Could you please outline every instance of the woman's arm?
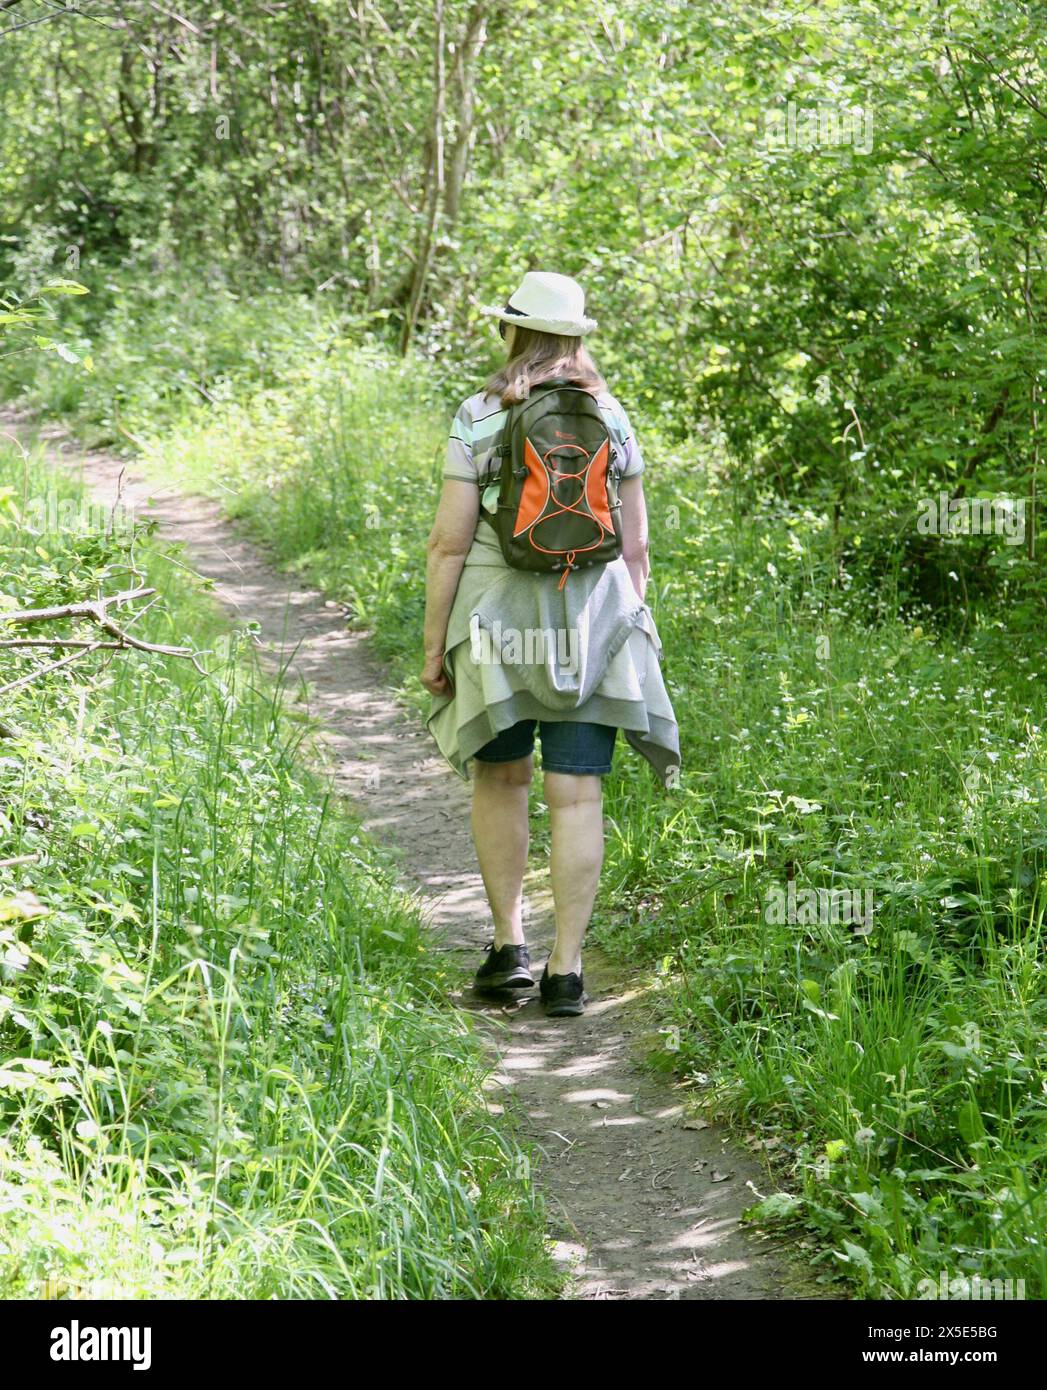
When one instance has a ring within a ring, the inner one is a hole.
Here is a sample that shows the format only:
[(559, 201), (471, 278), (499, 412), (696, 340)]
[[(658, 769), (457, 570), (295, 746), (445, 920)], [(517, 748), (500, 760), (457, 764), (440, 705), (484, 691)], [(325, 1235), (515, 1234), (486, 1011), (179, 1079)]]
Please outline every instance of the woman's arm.
[(473, 541), (479, 516), (480, 494), (476, 484), (452, 479), (445, 479), (433, 527), (428, 540), (425, 619), (424, 624), (424, 665), (420, 680), (432, 695), (451, 694), (449, 683), (442, 669), (448, 620), (466, 555)]
[(648, 522), (641, 474), (621, 479), (619, 491), (621, 509), (622, 553), (636, 592), (643, 599), (650, 570), (648, 552)]

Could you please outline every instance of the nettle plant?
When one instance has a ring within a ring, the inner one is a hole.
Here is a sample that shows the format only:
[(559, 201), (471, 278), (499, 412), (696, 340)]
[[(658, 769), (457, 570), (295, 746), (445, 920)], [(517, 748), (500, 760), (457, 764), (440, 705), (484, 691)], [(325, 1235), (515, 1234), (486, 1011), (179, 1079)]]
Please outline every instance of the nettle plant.
[(0, 356), (7, 357), (36, 351), (53, 353), (64, 362), (81, 367), (89, 372), (94, 368), (90, 355), (81, 355), (53, 334), (58, 321), (57, 311), (52, 299), (89, 294), (88, 289), (77, 281), (60, 277), (54, 277), (22, 293), (12, 288), (6, 289), (0, 296)]

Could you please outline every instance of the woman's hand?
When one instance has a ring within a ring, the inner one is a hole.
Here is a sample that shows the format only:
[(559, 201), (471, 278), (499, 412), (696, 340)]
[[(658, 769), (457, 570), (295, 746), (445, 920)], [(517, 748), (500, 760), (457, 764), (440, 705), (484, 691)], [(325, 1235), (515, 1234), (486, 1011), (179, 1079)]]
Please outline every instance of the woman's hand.
[(428, 692), (435, 696), (448, 696), (452, 694), (452, 688), (443, 668), (443, 653), (435, 656), (426, 656), (420, 677), (423, 685)]

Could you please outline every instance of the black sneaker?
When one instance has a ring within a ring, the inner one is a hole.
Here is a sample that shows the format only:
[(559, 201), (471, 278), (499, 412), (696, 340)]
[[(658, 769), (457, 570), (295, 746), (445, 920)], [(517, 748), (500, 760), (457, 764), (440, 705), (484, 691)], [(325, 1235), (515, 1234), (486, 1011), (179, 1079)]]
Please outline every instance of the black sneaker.
[(525, 945), (507, 945), (496, 949), (492, 944), (486, 948), (488, 953), (487, 958), (476, 974), (473, 987), (479, 992), (533, 987), (533, 979), (530, 972), (529, 948)]
[(580, 974), (549, 975), (547, 965), (540, 980), (540, 995), (547, 1015), (551, 1017), (576, 1016), (584, 1013), (585, 1009), (584, 977)]

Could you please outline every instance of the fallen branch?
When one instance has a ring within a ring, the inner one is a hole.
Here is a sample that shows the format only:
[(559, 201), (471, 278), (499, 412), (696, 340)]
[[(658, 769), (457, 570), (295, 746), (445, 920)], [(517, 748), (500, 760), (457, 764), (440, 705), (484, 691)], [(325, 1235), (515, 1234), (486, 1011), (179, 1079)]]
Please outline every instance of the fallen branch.
[(38, 853), (30, 853), (22, 855), (8, 858), (0, 859), (0, 869), (18, 866), (25, 864), (37, 862), (38, 858)]
[[(116, 645), (152, 653), (182, 657), (192, 657), (191, 648), (146, 642), (132, 636), (110, 619), (106, 610), (111, 606), (156, 593), (154, 588), (144, 587), (92, 601), (37, 609), (16, 610), (0, 614), (0, 623), (7, 624), (25, 625), (68, 618), (83, 618), (94, 622), (105, 632), (116, 640)], [(91, 642), (87, 647), (96, 649), (103, 644)], [(0, 687), (1, 693), (11, 687)]]
[(115, 640), (110, 642), (94, 642), (88, 639), (44, 638), (26, 638), (22, 639), (0, 639), (0, 648), (80, 648), (103, 649), (120, 649), (124, 644)]
[(25, 624), (41, 621), (49, 621), (67, 617), (94, 617), (99, 610), (103, 612), (108, 606), (151, 595), (157, 591), (151, 587), (141, 587), (91, 601), (43, 608), (14, 610), (0, 614), (0, 621)]
[[(115, 650), (128, 648), (145, 652), (190, 659), (200, 672), (204, 674), (191, 648), (146, 642), (131, 635), (108, 616), (108, 608), (157, 593), (154, 587), (139, 587), (92, 601), (41, 608), (0, 612), (0, 625), (29, 625), (66, 619), (85, 619), (94, 623), (109, 637), (111, 641), (67, 638), (0, 639), (0, 647), (45, 647), (72, 648), (69, 654), (44, 666), (40, 666), (0, 688), (0, 695), (8, 694), (50, 674), (95, 650)], [(0, 737), (12, 739), (20, 736), (13, 727), (0, 720)], [(132, 622), (142, 615), (152, 604), (148, 604), (131, 617)]]

